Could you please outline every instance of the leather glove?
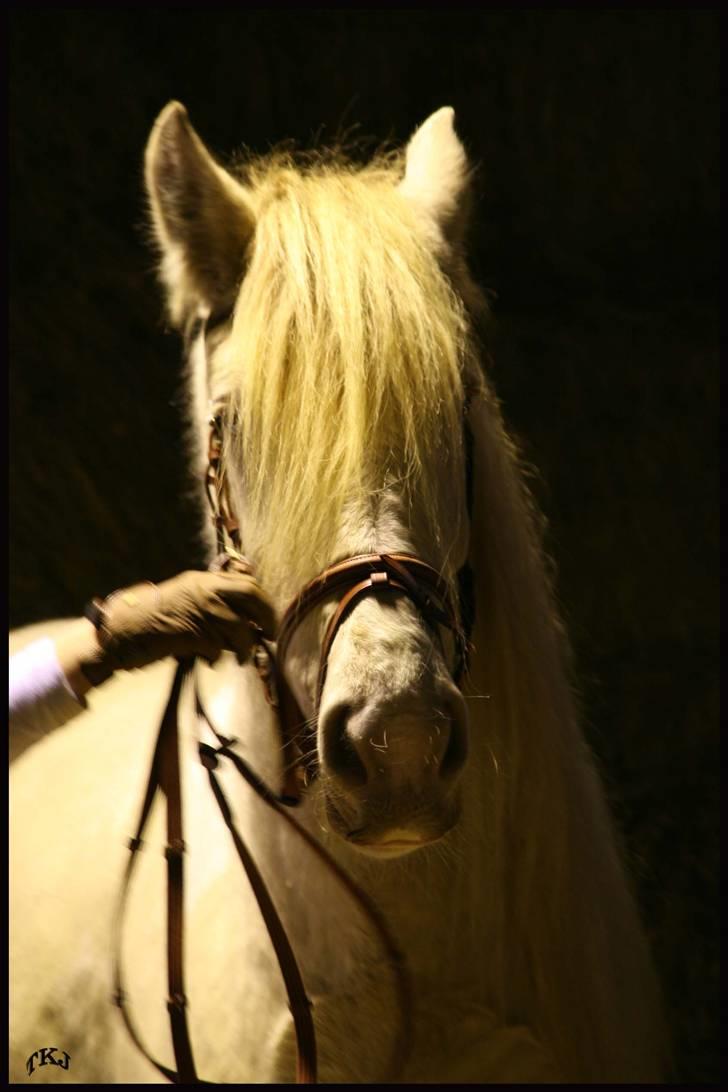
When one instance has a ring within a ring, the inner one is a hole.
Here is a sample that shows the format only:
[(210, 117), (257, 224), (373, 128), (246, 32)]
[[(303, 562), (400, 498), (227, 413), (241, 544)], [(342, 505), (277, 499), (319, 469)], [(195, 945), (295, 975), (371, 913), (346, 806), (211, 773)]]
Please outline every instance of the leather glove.
[(80, 669), (93, 687), (104, 681), (116, 670), (140, 668), (168, 656), (180, 658), (199, 656), (213, 663), (224, 649), (234, 651), (240, 664), (247, 660), (260, 633), (270, 638), (275, 637), (276, 623), (273, 608), (244, 563), (230, 561), (225, 571), (189, 571), (160, 584), (138, 584), (114, 593), (97, 606), (96, 639), (82, 655)]

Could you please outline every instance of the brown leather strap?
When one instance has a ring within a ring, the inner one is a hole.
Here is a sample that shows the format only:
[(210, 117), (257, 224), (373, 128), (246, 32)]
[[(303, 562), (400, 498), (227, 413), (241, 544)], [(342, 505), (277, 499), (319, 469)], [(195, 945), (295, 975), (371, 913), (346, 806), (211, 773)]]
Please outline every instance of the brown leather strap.
[[(196, 1074), (186, 1017), (184, 994), (182, 914), (183, 910), (182, 827), (181, 791), (178, 746), (178, 706), (182, 685), (191, 667), (190, 661), (179, 662), (156, 745), (136, 835), (130, 841), (131, 854), (125, 870), (115, 924), (115, 999), (134, 1044), (163, 1077), (175, 1083), (203, 1083)], [(405, 963), (380, 913), (362, 889), (357, 886), (310, 834), (297, 824), (278, 798), (231, 748), (232, 741), (217, 733), (205, 712), (196, 689), (196, 709), (221, 743), (217, 750), (201, 743), (200, 756), (208, 771), (213, 792), (252, 887), (276, 953), (288, 995), (297, 1041), (297, 1083), (316, 1083), (316, 1043), (309, 999), (290, 943), (263, 880), (232, 819), (232, 813), (214, 771), (219, 755), (229, 759), (248, 784), (298, 835), (341, 884), (379, 940), (394, 975), (400, 1018), (387, 1067), (391, 1080), (397, 1080), (410, 1053), (412, 1037), (412, 991)], [(170, 996), (169, 1013), (177, 1070), (164, 1066), (147, 1051), (126, 1004), (121, 961), (121, 942), (123, 917), (137, 854), (156, 793), (159, 788), (166, 794), (168, 811), (168, 977)]]
[[(183, 926), (184, 894), (182, 802), (178, 744), (178, 706), (183, 683), (193, 661), (179, 661), (169, 699), (162, 719), (136, 833), (129, 843), (131, 854), (125, 870), (115, 923), (115, 1002), (120, 1009), (126, 1026), (136, 1046), (159, 1072), (171, 1082), (185, 1084), (202, 1083), (196, 1073), (187, 1022), (183, 962), (184, 943)], [(167, 900), (168, 1010), (177, 1071), (173, 1070), (159, 1062), (148, 1052), (129, 1012), (123, 982), (121, 954), (122, 924), (136, 858), (156, 794), (161, 789), (167, 800), (167, 843), (168, 896)], [(200, 743), (200, 757), (208, 772), (212, 790), (251, 885), (277, 956), (288, 995), (297, 1039), (297, 1083), (316, 1083), (316, 1040), (310, 1011), (311, 1007), (293, 951), (263, 879), (235, 826), (231, 811), (219, 782), (213, 772), (217, 764), (216, 751)], [(219, 752), (231, 758), (258, 794), (279, 804), (263, 783), (227, 748), (231, 741), (218, 734), (207, 717), (195, 688), (196, 710), (209, 725), (221, 744)]]
[[(272, 792), (251, 768), (231, 747), (232, 742), (219, 734), (208, 717), (196, 691), (196, 704), (197, 712), (222, 744), (217, 750), (202, 745), (200, 749), (201, 759), (206, 766), (209, 760), (208, 756), (222, 756), (230, 760), (239, 773), (256, 793), (296, 834), (336, 879), (362, 915), (384, 951), (388, 964), (392, 968), (400, 1018), (387, 1064), (388, 1080), (397, 1081), (411, 1052), (413, 1007), (412, 988), (405, 961), (380, 912), (364, 890), (356, 884), (312, 835), (296, 821), (284, 805), (286, 801)], [(311, 1004), (306, 997), (304, 1001), (300, 992), (293, 994), (289, 991), (289, 1003), (296, 1027), (298, 1049), (297, 1072), (302, 1075), (312, 1064), (306, 1053), (308, 1046), (303, 1022)], [(278, 959), (286, 984), (295, 983), (294, 957), (284, 933), (285, 945), (290, 952)], [(274, 918), (266, 916), (265, 903), (260, 903), (267, 929)], [(297, 1015), (301, 1022), (300, 1030), (296, 1023)]]
[[(183, 683), (192, 665), (191, 659), (178, 662), (170, 694), (160, 727), (135, 836), (128, 842), (131, 852), (125, 869), (113, 928), (115, 956), (114, 964), (114, 1002), (119, 1008), (128, 1031), (137, 1048), (165, 1078), (175, 1083), (201, 1083), (196, 1075), (186, 1018), (183, 966), (183, 898), (184, 894), (182, 818), (178, 747), (178, 705)], [(123, 976), (121, 952), (124, 914), (138, 852), (143, 843), (143, 835), (156, 794), (160, 788), (167, 798), (168, 923), (167, 927), (168, 983), (169, 993), (168, 1008), (177, 1072), (156, 1060), (146, 1049), (128, 1008)]]
[(306, 726), (306, 720), (283, 673), (279, 670), (274, 652), (265, 638), (260, 638), (254, 650), (253, 663), (263, 684), (266, 699), (277, 715), (281, 746), (283, 773), (282, 800), (291, 807), (299, 803), (306, 784), (306, 767), (301, 747), (301, 743)]
[[(294, 953), (266, 885), (248, 849), (236, 828), (228, 802), (214, 771), (217, 766), (217, 754), (234, 757), (224, 744), (218, 751), (204, 744), (199, 744), (201, 762), (207, 770), (211, 788), (232, 838), (236, 851), (246, 873), (260, 910), (279, 965), (289, 1000), (289, 1007), (294, 1021), (297, 1049), (297, 1070), (296, 1083), (317, 1083), (316, 1039), (311, 1014), (312, 1003), (308, 997)], [(252, 777), (244, 776), (260, 795), (264, 795), (265, 788), (240, 759), (241, 764)], [(207, 719), (196, 692), (198, 713)]]
[(223, 402), (216, 404), (209, 420), (208, 455), (208, 462), (205, 480), (205, 487), (212, 514), (212, 521), (216, 531), (218, 551), (223, 551), (225, 547), (225, 534), (229, 537), (235, 550), (239, 552), (241, 545), (239, 523), (233, 512), (230, 500), (228, 481), (222, 461), (222, 427), (226, 406)]
[(184, 861), (185, 845), (183, 837), (181, 780), (180, 774), (178, 730), (178, 704), (181, 685), (192, 662), (182, 661), (178, 667), (179, 682), (162, 724), (163, 742), (160, 767), (160, 787), (165, 795), (167, 803), (167, 845), (165, 851), (168, 875), (167, 924), (168, 978), (168, 996), (167, 1003), (175, 1056), (180, 1083), (197, 1083), (197, 1078), (187, 1024), (187, 1002), (185, 990), (183, 966), (184, 922), (183, 908), (184, 886)]

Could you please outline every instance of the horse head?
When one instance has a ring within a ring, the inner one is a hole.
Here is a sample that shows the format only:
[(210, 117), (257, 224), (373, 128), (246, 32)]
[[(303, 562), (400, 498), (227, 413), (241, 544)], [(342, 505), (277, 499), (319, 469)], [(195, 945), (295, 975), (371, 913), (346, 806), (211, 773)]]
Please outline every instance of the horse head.
[[(336, 562), (358, 555), (404, 553), (422, 559), (439, 574), (457, 605), (458, 575), (467, 560), (469, 532), (463, 427), (467, 387), (477, 380), (468, 309), (473, 297), (462, 250), (470, 171), (448, 107), (437, 111), (418, 129), (402, 154), (378, 154), (371, 163), (356, 165), (337, 151), (304, 158), (278, 151), (229, 171), (215, 161), (195, 133), (181, 104), (169, 103), (154, 126), (146, 152), (146, 179), (171, 321), (188, 339), (194, 417), (203, 438), (212, 397), (227, 404), (223, 452), (233, 506), (240, 524), (242, 547), (280, 611), (313, 577)], [(411, 595), (394, 592), (360, 598), (338, 629), (328, 652), (324, 689), (317, 695), (323, 637), (339, 600), (330, 595), (298, 625), (285, 653), (285, 674), (314, 731), (319, 787), (330, 827), (365, 853), (381, 857), (400, 855), (441, 838), (458, 821), (460, 780), (468, 753), (466, 704), (453, 678), (456, 649), (451, 633), (427, 618)], [(206, 449), (202, 438), (197, 451), (201, 472)]]

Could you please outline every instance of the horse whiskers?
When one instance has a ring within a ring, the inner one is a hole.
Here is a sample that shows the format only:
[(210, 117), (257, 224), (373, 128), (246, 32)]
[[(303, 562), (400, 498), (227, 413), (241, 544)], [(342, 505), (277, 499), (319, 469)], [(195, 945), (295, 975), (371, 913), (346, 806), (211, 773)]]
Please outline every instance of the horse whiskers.
[(299, 757), (295, 757), (288, 763), (284, 764), (283, 771), (284, 774), (288, 773), (300, 763), (305, 763), (312, 759), (316, 758), (319, 749), (315, 746), (310, 749), (310, 750), (301, 752)]

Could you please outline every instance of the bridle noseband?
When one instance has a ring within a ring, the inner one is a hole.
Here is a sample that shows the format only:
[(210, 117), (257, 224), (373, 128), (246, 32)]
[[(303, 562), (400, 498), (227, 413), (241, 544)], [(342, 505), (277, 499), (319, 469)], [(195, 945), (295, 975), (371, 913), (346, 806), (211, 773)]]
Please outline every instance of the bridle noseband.
[(467, 650), (465, 636), (460, 628), (447, 585), (433, 568), (415, 556), (403, 553), (373, 553), (353, 556), (331, 566), (309, 583), (289, 606), (282, 619), (277, 641), (277, 658), (283, 664), (294, 632), (311, 610), (332, 595), (342, 595), (327, 626), (320, 650), (320, 664), (315, 691), (314, 708), (318, 714), (331, 649), (339, 628), (355, 605), (364, 597), (395, 592), (406, 595), (416, 606), (431, 627), (445, 626), (454, 633), (458, 658), (452, 675), (458, 681), (464, 669)]

